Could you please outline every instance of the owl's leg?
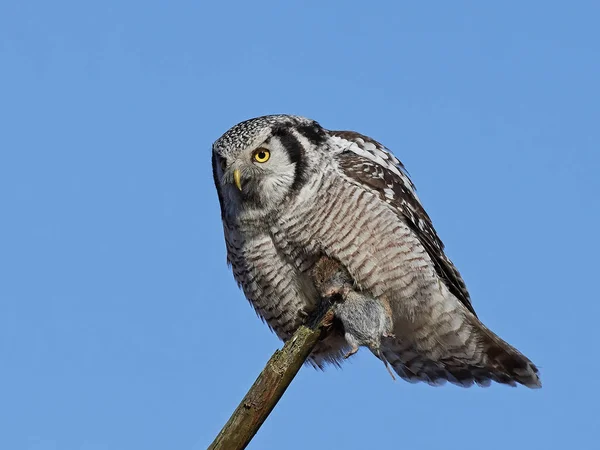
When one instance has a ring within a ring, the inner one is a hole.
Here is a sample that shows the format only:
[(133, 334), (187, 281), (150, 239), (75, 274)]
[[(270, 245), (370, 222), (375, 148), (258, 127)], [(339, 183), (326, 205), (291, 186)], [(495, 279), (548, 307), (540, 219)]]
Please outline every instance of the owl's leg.
[[(332, 283), (320, 292), (321, 298), (319, 309), (323, 312), (329, 309), (333, 305), (345, 302), (345, 298), (350, 290), (348, 287), (339, 285)], [(323, 325), (326, 332), (321, 339), (323, 339), (328, 335), (333, 332), (339, 331), (339, 319), (335, 313), (331, 310), (329, 310), (324, 319)], [(358, 346), (354, 345), (350, 353), (343, 358), (347, 358), (358, 351)]]
[(351, 287), (347, 285), (341, 285), (334, 283), (330, 283), (332, 284), (327, 285), (321, 294), (321, 296), (328, 299), (333, 303), (340, 303), (345, 302), (348, 294), (351, 290)]
[(332, 302), (329, 298), (322, 298), (317, 307), (315, 312), (309, 317), (308, 321), (308, 325), (314, 327), (320, 322), (325, 332), (320, 338), (320, 340), (324, 340), (335, 327), (335, 316), (334, 312), (330, 309)]

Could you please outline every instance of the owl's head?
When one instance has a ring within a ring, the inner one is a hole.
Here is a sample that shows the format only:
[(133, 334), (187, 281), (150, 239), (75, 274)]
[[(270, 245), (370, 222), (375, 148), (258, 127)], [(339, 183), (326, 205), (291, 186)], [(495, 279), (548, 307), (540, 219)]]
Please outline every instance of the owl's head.
[(274, 115), (260, 117), (239, 123), (230, 129), (213, 144), (212, 166), (214, 178), (223, 214), (227, 211), (233, 212), (247, 209), (267, 213), (278, 209), (294, 192), (299, 192), (306, 182), (308, 174), (316, 161), (316, 152), (311, 151), (326, 140), (326, 132), (317, 122), (303, 117), (287, 115)]

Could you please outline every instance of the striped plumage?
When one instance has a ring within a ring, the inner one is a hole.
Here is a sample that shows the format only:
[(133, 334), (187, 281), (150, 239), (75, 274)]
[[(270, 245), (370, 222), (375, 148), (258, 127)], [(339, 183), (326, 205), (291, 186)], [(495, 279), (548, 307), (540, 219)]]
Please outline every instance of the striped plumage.
[[(215, 142), (213, 149), (213, 171), (220, 202), (228, 257), (236, 280), (257, 312), (283, 341), (289, 338), (315, 309), (320, 299), (312, 270), (323, 255), (338, 262), (353, 281), (353, 295), (358, 299), (380, 302), (392, 325), (392, 333), (371, 332), (381, 344), (376, 355), (391, 365), (399, 376), (409, 381), (424, 381), (433, 385), (448, 381), (464, 386), (475, 383), (486, 386), (492, 381), (513, 385), (517, 382), (533, 388), (540, 385), (536, 367), (525, 357), (486, 328), (475, 315), (465, 284), (453, 264), (444, 254), (444, 248), (418, 198), (413, 185), (400, 162), (381, 144), (357, 133), (324, 130), (316, 121), (296, 116), (278, 115), (256, 118), (236, 125)], [(371, 322), (358, 323), (361, 314), (345, 314), (340, 329), (334, 329), (319, 345), (310, 357), (313, 364), (336, 363), (350, 350), (343, 328), (364, 330)], [(351, 311), (352, 303), (347, 303), (345, 312)]]

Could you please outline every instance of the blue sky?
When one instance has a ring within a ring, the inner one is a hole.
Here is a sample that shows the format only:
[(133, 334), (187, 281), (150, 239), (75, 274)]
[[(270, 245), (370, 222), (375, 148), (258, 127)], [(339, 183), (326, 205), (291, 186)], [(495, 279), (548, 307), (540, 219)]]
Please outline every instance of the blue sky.
[(535, 448), (595, 448), (600, 420), (598, 256), (600, 141), (600, 6), (595, 2), (429, 2), (230, 2), (55, 2), (25, 1), (0, 4), (0, 448), (16, 450), (203, 449), (210, 443), (280, 342), (256, 317), (227, 269), (218, 204), (210, 172), (211, 143), (236, 122), (259, 115), (284, 112), (309, 116), (329, 129), (354, 129), (385, 143), (406, 165), (449, 253), (468, 283), (476, 310), (486, 324), (540, 365), (544, 389), (428, 387), (392, 381), (380, 362), (363, 350), (342, 368), (320, 373), (304, 367), (251, 445), (251, 449), (362, 448), (476, 449)]

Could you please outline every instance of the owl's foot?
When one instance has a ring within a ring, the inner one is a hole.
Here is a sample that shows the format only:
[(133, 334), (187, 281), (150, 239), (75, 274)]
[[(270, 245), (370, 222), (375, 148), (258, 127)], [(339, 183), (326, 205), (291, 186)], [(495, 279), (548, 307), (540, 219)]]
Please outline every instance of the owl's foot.
[(350, 288), (346, 286), (340, 286), (334, 285), (336, 286), (331, 286), (326, 289), (322, 292), (322, 296), (327, 299), (333, 303), (341, 303), (345, 301), (347, 296), (350, 291)]
[(326, 312), (322, 322), (322, 326), (325, 331), (328, 332), (332, 330), (334, 321), (335, 315), (333, 311), (330, 310)]

